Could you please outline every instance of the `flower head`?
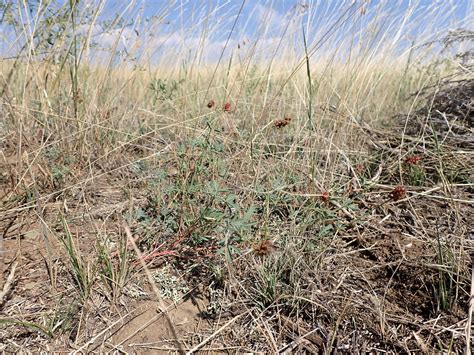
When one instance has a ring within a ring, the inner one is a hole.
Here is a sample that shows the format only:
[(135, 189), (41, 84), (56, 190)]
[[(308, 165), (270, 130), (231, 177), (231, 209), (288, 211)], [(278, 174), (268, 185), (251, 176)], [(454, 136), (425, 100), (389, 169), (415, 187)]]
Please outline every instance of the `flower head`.
[(323, 191), (321, 195), (321, 201), (326, 203), (327, 202), (329, 201), (330, 196), (328, 191)]
[(263, 256), (267, 255), (271, 253), (277, 249), (276, 247), (271, 241), (267, 240), (263, 240), (253, 247), (254, 252), (259, 256)]
[(274, 121), (274, 126), (277, 128), (281, 128), (286, 126), (291, 122), (291, 118), (287, 117), (283, 118), (285, 119), (278, 119)]
[(227, 102), (225, 103), (223, 108), (225, 112), (230, 112), (231, 110), (231, 103)]
[(396, 186), (390, 193), (390, 196), (393, 201), (398, 201), (406, 197), (406, 190), (404, 187), (399, 185), (400, 186)]
[(405, 163), (412, 165), (416, 165), (421, 159), (421, 156), (417, 155), (411, 155), (413, 156), (409, 156), (405, 159)]

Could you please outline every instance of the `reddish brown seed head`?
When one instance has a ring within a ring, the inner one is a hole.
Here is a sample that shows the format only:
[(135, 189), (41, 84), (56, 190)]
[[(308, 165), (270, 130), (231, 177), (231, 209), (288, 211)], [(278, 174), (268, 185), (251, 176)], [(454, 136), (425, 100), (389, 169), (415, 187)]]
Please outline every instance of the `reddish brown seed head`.
[(410, 165), (415, 165), (421, 160), (421, 156), (417, 155), (411, 155), (413, 156), (409, 156), (405, 159), (405, 163), (409, 164)]
[(215, 105), (215, 101), (213, 100), (209, 100), (208, 104), (207, 105), (208, 108), (213, 108)]
[(326, 203), (327, 201), (328, 203), (329, 199), (330, 196), (328, 191), (323, 191), (321, 195), (321, 201)]
[(228, 102), (224, 104), (224, 108), (223, 108), (225, 112), (230, 112), (231, 110), (231, 103)]
[(406, 189), (402, 186), (397, 186), (391, 191), (390, 196), (393, 201), (398, 201), (406, 197)]
[(274, 126), (277, 128), (281, 128), (286, 126), (290, 123), (292, 119), (288, 117), (283, 118), (285, 119), (278, 119), (274, 121)]
[(271, 253), (277, 249), (276, 247), (271, 241), (267, 240), (263, 240), (253, 247), (254, 252), (259, 256), (263, 256), (267, 255)]

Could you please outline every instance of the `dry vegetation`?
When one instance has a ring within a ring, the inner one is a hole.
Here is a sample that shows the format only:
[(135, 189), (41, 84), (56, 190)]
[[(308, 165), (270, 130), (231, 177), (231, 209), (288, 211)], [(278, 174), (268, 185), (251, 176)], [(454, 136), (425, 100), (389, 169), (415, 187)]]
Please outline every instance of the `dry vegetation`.
[[(164, 53), (154, 63), (128, 57), (132, 52), (143, 54), (140, 45), (126, 47), (127, 53), (118, 54), (121, 33), (130, 25), (118, 20), (109, 22), (108, 30), (117, 34), (106, 55), (90, 60), (94, 52), (92, 31), (102, 7), (86, 10), (72, 0), (68, 3), (40, 1), (28, 18), (24, 1), (0, 6), (4, 25), (14, 29), (19, 48), (12, 58), (0, 61), (0, 268), (0, 350), (8, 353), (48, 351), (139, 353), (193, 352), (212, 353), (357, 353), (362, 352), (463, 353), (471, 342), (471, 255), (474, 251), (474, 169), (474, 83), (472, 57), (473, 32), (462, 30), (448, 32), (441, 25), (435, 38), (422, 37), (402, 54), (394, 27), (376, 35), (374, 28), (391, 16), (362, 2), (344, 3), (321, 33), (302, 30), (306, 11), (317, 19), (310, 6), (300, 8), (274, 49), (256, 44), (269, 34), (267, 27), (253, 45), (226, 49), (209, 63)], [(444, 14), (443, 4), (423, 9), (425, 15)], [(196, 60), (207, 48), (203, 43), (194, 50)], [(90, 30), (75, 35), (78, 25)], [(214, 29), (206, 26), (202, 39)]]

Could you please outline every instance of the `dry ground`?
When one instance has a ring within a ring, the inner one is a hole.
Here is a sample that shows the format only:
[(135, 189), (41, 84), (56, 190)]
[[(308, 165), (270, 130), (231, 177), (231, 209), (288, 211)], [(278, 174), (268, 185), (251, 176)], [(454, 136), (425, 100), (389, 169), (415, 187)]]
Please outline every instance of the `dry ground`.
[[(27, 150), (19, 164), (15, 141), (7, 137), (1, 142), (0, 165), (0, 228), (3, 243), (2, 270), (6, 293), (1, 305), (2, 325), (0, 335), (3, 352), (60, 351), (158, 353), (198, 350), (209, 353), (261, 352), (266, 353), (361, 352), (368, 351), (419, 352), (448, 351), (461, 353), (466, 345), (474, 213), (472, 121), (473, 80), (445, 88), (430, 105), (430, 112), (440, 112), (427, 119), (423, 109), (409, 119), (402, 114), (390, 130), (380, 131), (360, 124), (360, 134), (365, 135), (370, 154), (352, 164), (336, 190), (322, 193), (311, 173), (297, 172), (279, 188), (260, 178), (267, 191), (258, 192), (244, 181), (254, 168), (237, 158), (249, 149), (217, 138), (214, 146), (185, 142), (180, 147), (156, 136), (147, 136), (117, 152), (114, 158), (95, 164), (67, 160), (62, 154), (34, 155), (49, 143), (41, 133), (23, 143)], [(282, 154), (289, 154), (288, 146), (263, 148), (258, 168), (270, 175), (277, 173)], [(465, 103), (457, 112), (447, 100)], [(58, 162), (68, 169), (62, 173), (57, 171)], [(214, 176), (215, 185), (207, 185), (210, 176)], [(273, 129), (288, 129), (278, 122)], [(204, 195), (196, 186), (209, 188)], [(219, 173), (224, 160), (226, 173)]]

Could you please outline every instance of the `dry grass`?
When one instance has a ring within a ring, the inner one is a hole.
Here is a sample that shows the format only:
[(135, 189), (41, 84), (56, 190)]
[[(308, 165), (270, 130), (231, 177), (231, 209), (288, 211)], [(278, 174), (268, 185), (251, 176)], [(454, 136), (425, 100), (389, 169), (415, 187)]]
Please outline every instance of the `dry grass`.
[[(0, 61), (0, 212), (1, 250), (0, 335), (2, 352), (26, 351), (227, 352), (297, 353), (386, 351), (391, 352), (461, 352), (470, 344), (470, 288), (474, 200), (473, 195), (473, 67), (466, 50), (453, 44), (473, 40), (471, 31), (450, 32), (444, 41), (435, 41), (428, 35), (445, 31), (444, 26), (419, 34), (420, 40), (401, 52), (400, 47), (410, 29), (402, 20), (387, 28), (382, 25), (392, 14), (360, 2), (345, 4), (317, 30), (309, 25), (318, 18), (316, 7), (298, 8), (279, 38), (271, 28), (271, 10), (263, 22), (261, 36), (237, 49), (231, 35), (222, 55), (205, 60), (216, 25), (213, 10), (200, 19), (209, 21), (197, 46), (177, 54), (171, 47), (153, 62), (144, 60), (157, 46), (143, 46), (143, 36), (122, 49), (120, 33), (141, 22), (108, 29), (116, 35), (104, 55), (94, 61), (94, 23), (104, 20), (73, 6), (54, 4), (56, 20), (65, 27), (60, 33), (47, 19), (52, 13), (39, 11), (36, 23), (21, 17), (23, 2), (13, 4), (12, 24), (21, 48), (11, 59)], [(444, 7), (434, 5), (423, 10), (443, 23)], [(87, 22), (85, 34), (73, 36), (74, 27)], [(240, 7), (219, 9), (237, 15)], [(158, 15), (147, 30), (161, 23)], [(162, 15), (172, 10), (171, 5), (160, 10)]]

